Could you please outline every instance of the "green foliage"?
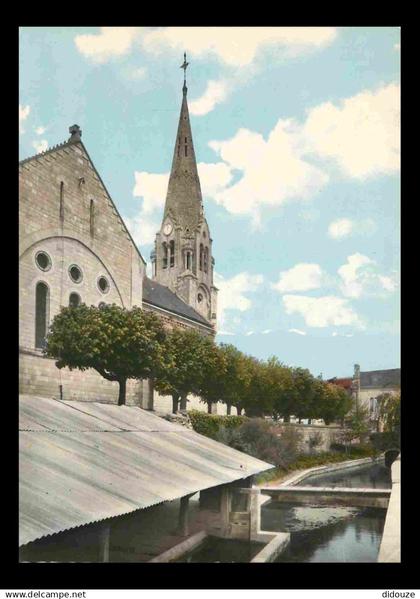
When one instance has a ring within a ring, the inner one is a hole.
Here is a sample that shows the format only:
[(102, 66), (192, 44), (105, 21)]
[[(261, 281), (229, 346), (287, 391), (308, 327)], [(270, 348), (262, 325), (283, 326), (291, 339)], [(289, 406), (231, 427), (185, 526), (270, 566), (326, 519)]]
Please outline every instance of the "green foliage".
[(227, 431), (237, 428), (247, 421), (247, 418), (243, 416), (222, 416), (204, 413), (196, 410), (192, 410), (188, 412), (194, 431), (216, 440), (216, 438), (220, 429)]
[(261, 419), (253, 418), (248, 420), (238, 428), (228, 431), (225, 429), (220, 430), (216, 438), (217, 440), (257, 458), (277, 466), (286, 467), (296, 458), (298, 445), (300, 438), (293, 430), (285, 431), (280, 435), (277, 428), (271, 422)]
[(211, 369), (215, 370), (218, 367), (216, 349), (213, 339), (202, 335), (195, 330), (175, 328), (167, 334), (163, 347), (164, 360), (160, 362), (155, 374), (155, 387), (158, 392), (171, 395), (176, 398), (185, 397), (191, 393), (199, 396), (203, 388), (204, 382)]
[(63, 307), (52, 322), (44, 354), (57, 359), (56, 364), (58, 368), (66, 367), (79, 370), (94, 369), (106, 379), (120, 382), (120, 401), (125, 400), (125, 383), (128, 378), (141, 379), (153, 377), (156, 368), (163, 362), (162, 345), (165, 338), (165, 333), (160, 319), (154, 314), (135, 307), (130, 310), (114, 305), (107, 305), (101, 308), (83, 305), (75, 307)]
[(391, 432), (395, 431), (399, 434), (400, 429), (401, 395), (401, 394), (384, 393), (377, 398), (380, 408), (380, 417), (384, 424), (384, 432)]

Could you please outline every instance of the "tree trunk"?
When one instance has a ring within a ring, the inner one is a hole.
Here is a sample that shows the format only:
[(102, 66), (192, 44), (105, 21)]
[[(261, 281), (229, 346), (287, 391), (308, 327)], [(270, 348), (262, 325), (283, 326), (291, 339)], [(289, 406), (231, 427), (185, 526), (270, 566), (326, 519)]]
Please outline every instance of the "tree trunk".
[(181, 395), (180, 402), (180, 411), (182, 412), (186, 412), (187, 410), (187, 396), (185, 395)]
[(290, 423), (290, 415), (285, 415), (284, 418), (284, 423)]
[(212, 402), (207, 402), (207, 410), (208, 414), (211, 414), (212, 412)]
[(231, 404), (228, 403), (227, 406), (227, 415), (231, 415)]
[(124, 405), (125, 405), (126, 401), (126, 379), (121, 379), (117, 382), (119, 382), (119, 391), (118, 404), (119, 406)]
[(237, 409), (237, 413), (240, 417), (242, 415), (242, 411), (243, 407), (242, 409), (241, 405), (238, 404), (236, 407)]
[(178, 410), (178, 396), (176, 395), (172, 395), (172, 413), (176, 414)]

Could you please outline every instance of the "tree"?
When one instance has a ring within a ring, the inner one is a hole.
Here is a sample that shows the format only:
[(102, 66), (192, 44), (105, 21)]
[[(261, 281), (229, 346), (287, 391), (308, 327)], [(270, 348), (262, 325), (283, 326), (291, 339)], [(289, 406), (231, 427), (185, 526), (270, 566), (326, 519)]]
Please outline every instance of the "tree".
[(219, 350), (223, 357), (225, 366), (223, 376), (220, 376), (217, 383), (219, 399), (227, 405), (227, 414), (230, 415), (232, 406), (237, 406), (243, 402), (244, 392), (244, 370), (243, 366), (244, 358), (244, 354), (234, 346), (230, 344), (226, 344), (220, 343)]
[(379, 405), (379, 414), (384, 426), (384, 432), (395, 432), (400, 433), (400, 423), (401, 401), (401, 394), (400, 393), (385, 393), (378, 396), (377, 401)]
[(293, 411), (292, 407), (294, 398), (293, 393), (293, 383), (292, 370), (280, 362), (276, 357), (272, 356), (265, 363), (262, 369), (261, 373), (263, 377), (263, 383), (265, 398), (265, 405), (270, 408), (270, 413), (277, 419), (281, 417), (287, 419)]
[(211, 413), (211, 408), (212, 404), (223, 401), (228, 384), (227, 375), (227, 357), (225, 352), (208, 337), (203, 339), (201, 350), (201, 358), (202, 362), (201, 367), (201, 381), (199, 387), (199, 392), (201, 399), (207, 403), (209, 413)]
[(203, 385), (203, 381), (209, 367), (206, 363), (209, 359), (214, 343), (213, 339), (202, 335), (195, 330), (175, 328), (167, 335), (163, 347), (164, 359), (160, 364), (155, 377), (155, 387), (158, 392), (171, 395), (173, 402), (173, 412), (177, 413), (179, 401), (181, 400), (181, 410), (186, 410), (187, 395), (191, 393), (200, 395)]
[(352, 411), (346, 418), (345, 425), (341, 433), (342, 439), (346, 445), (346, 452), (347, 450), (347, 444), (350, 444), (354, 440), (359, 439), (360, 442), (365, 434), (366, 435), (369, 431), (369, 410), (364, 406), (359, 406), (356, 410)]
[(322, 382), (317, 397), (316, 416), (323, 419), (326, 425), (338, 420), (342, 422), (351, 409), (352, 405), (352, 397), (341, 387), (332, 383)]
[(160, 319), (154, 314), (135, 307), (130, 310), (112, 304), (99, 308), (82, 304), (76, 307), (64, 307), (55, 317), (51, 326), (44, 352), (47, 356), (57, 359), (56, 366), (60, 369), (64, 367), (81, 370), (94, 369), (107, 380), (119, 382), (118, 406), (126, 403), (126, 379), (143, 379), (152, 377), (162, 358), (162, 345), (165, 338), (165, 333)]

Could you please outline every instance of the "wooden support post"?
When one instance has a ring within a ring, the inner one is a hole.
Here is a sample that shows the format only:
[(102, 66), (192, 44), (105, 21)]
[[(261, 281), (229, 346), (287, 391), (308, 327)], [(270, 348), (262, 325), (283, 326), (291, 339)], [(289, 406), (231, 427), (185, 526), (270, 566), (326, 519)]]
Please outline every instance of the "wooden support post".
[(109, 562), (109, 556), (110, 534), (110, 525), (108, 521), (101, 526), (99, 533), (99, 562)]
[(188, 516), (189, 500), (193, 494), (189, 494), (181, 498), (180, 503), (179, 518), (178, 531), (181, 536), (189, 536), (189, 520)]
[(229, 485), (226, 485), (221, 488), (220, 515), (222, 527), (222, 536), (229, 536), (229, 526), (232, 498), (231, 489)]

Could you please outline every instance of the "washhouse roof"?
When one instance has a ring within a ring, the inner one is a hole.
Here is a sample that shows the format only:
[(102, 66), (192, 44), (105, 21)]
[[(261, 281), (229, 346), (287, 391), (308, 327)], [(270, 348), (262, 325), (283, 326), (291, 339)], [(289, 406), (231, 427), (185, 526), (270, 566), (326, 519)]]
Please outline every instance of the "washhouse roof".
[(91, 402), (63, 401), (36, 396), (22, 395), (19, 402), (20, 430), (19, 489), (19, 545), (24, 544), (59, 532), (128, 513), (222, 484), (245, 478), (274, 466), (208, 438), (182, 426), (165, 420), (138, 407)]

